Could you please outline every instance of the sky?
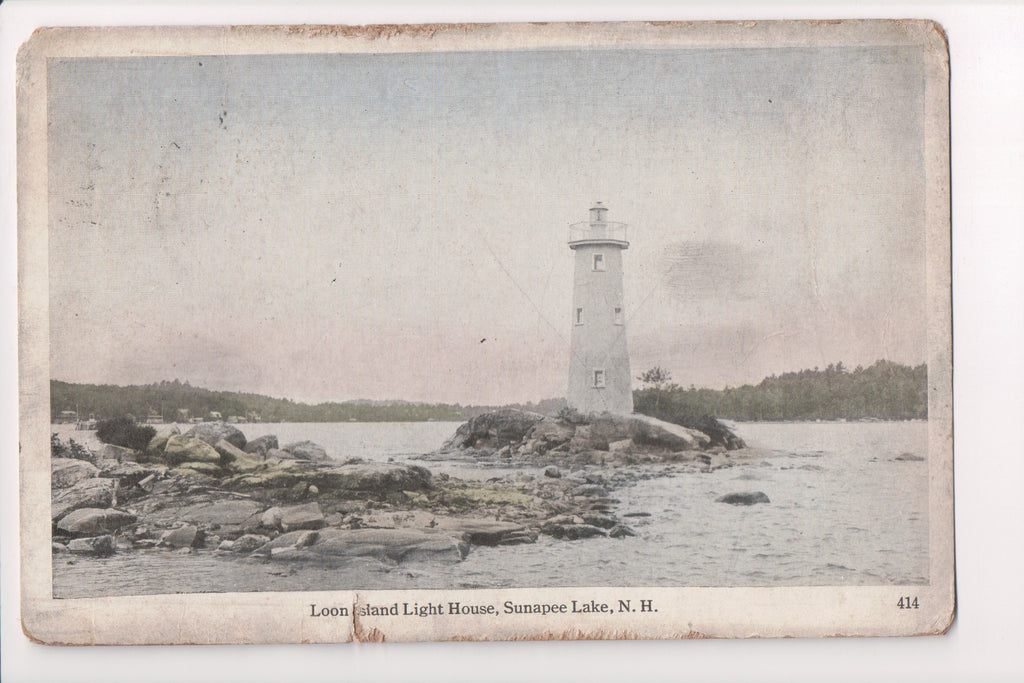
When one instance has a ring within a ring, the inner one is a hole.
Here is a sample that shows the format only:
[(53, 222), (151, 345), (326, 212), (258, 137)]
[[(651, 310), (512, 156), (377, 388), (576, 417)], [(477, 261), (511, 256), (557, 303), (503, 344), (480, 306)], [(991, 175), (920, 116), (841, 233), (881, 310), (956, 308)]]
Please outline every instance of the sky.
[(527, 50), (504, 52), (113, 58), (52, 61), (49, 67), (50, 376), (69, 382), (136, 384), (177, 379), (213, 389), (248, 391), (309, 401), (361, 398), (492, 404), (564, 396), (568, 373), (573, 271), (566, 230), (598, 199), (609, 207), (609, 219), (629, 223), (630, 248), (624, 254), (624, 304), (633, 375), (659, 364), (680, 384), (715, 387), (759, 382), (764, 376), (841, 361), (850, 368), (882, 358), (912, 364), (926, 361), (923, 69), (917, 47), (861, 46), (836, 48)]

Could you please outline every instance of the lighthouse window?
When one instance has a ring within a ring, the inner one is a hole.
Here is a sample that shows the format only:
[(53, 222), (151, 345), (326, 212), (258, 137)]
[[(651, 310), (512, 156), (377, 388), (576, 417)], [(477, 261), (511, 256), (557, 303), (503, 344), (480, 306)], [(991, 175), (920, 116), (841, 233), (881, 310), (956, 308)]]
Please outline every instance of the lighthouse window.
[(614, 324), (619, 325), (623, 325), (624, 323), (623, 318), (622, 307), (614, 307)]
[(576, 308), (575, 317), (575, 325), (583, 325), (583, 308)]
[(593, 271), (605, 271), (605, 264), (603, 254), (598, 253), (593, 255)]
[(594, 370), (593, 382), (595, 388), (605, 388), (605, 374), (604, 370)]

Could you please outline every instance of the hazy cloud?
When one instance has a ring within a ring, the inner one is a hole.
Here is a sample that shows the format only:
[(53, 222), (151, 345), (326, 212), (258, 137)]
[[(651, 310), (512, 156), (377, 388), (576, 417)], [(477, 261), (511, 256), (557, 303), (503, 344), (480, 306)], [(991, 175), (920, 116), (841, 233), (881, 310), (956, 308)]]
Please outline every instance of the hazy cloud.
[(662, 271), (666, 290), (682, 300), (691, 301), (697, 298), (712, 298), (724, 301), (748, 300), (755, 295), (760, 278), (762, 263), (754, 249), (724, 241), (681, 241), (666, 246), (662, 260)]

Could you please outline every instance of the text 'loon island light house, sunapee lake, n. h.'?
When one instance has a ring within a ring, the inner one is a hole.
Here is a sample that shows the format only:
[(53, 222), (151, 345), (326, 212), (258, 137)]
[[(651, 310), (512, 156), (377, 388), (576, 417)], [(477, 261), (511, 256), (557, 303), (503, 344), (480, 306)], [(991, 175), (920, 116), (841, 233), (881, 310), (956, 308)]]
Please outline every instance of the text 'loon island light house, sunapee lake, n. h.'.
[(567, 400), (570, 407), (584, 414), (607, 412), (615, 414), (629, 414), (633, 412), (633, 401), (623, 302), (623, 251), (628, 248), (626, 224), (606, 221), (607, 208), (599, 201), (589, 210), (590, 220), (570, 225), (568, 244), (575, 256), (570, 364)]

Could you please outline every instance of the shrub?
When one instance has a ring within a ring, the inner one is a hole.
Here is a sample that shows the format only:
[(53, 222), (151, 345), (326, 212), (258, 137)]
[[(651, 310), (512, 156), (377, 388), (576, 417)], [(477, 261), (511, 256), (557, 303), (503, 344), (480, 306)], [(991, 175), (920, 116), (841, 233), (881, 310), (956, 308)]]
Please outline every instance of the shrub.
[(78, 443), (73, 439), (69, 439), (69, 443), (66, 447), (61, 441), (57, 433), (51, 433), (51, 457), (56, 458), (68, 458), (91, 461), (92, 455), (84, 446)]
[(51, 458), (63, 458), (67, 456), (65, 455), (68, 451), (67, 447), (61, 442), (57, 433), (51, 433)]
[(96, 433), (101, 442), (143, 451), (157, 432), (153, 427), (137, 425), (131, 417), (118, 417), (98, 422)]

